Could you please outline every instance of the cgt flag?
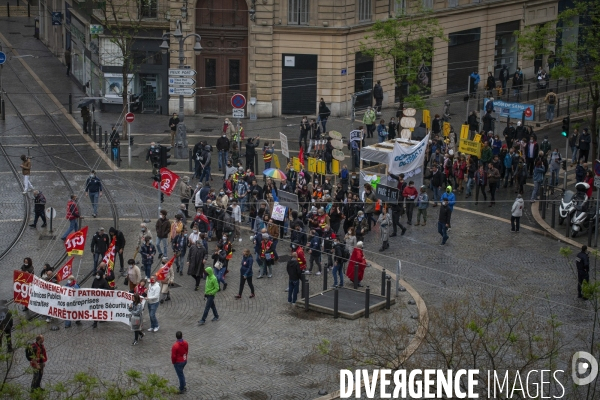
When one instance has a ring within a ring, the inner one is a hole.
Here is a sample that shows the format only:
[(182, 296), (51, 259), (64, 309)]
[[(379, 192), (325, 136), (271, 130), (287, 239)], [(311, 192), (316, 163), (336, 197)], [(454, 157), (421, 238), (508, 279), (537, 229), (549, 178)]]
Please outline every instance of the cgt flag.
[[(175, 173), (166, 168), (161, 168), (160, 173), (161, 177), (160, 188), (161, 191), (168, 196), (170, 196), (176, 186), (179, 179), (179, 176)], [(153, 184), (154, 188), (158, 189), (158, 182), (154, 181)]]
[[(106, 273), (106, 277), (109, 277), (113, 273), (116, 249), (115, 247), (116, 241), (116, 234), (112, 240), (107, 251), (103, 257), (102, 262), (106, 263), (107, 267)], [(111, 288), (115, 288), (115, 283), (114, 279), (108, 282)]]
[(75, 232), (68, 235), (65, 241), (65, 246), (68, 256), (77, 255), (83, 255), (87, 236), (88, 229), (87, 225), (80, 230)]
[(175, 259), (174, 255), (171, 259), (156, 272), (156, 280), (161, 281), (165, 280), (168, 274), (170, 269), (171, 269)]
[(62, 267), (56, 272), (55, 277), (57, 282), (61, 282), (72, 274), (72, 266), (74, 258), (75, 257), (71, 257), (71, 259)]

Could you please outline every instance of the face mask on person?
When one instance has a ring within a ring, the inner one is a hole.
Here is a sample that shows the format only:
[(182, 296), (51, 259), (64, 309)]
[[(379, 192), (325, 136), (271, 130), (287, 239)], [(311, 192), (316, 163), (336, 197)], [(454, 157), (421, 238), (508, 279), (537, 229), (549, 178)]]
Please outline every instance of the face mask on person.
[(156, 147), (153, 145), (151, 145), (150, 148), (153, 149)]
[(533, 143), (533, 139), (532, 140), (531, 138), (530, 143)]
[(146, 232), (146, 228), (141, 228), (142, 233), (143, 232)]
[(98, 273), (95, 277), (96, 279), (100, 279), (100, 275)]
[(73, 281), (71, 280), (67, 280), (67, 284), (70, 285), (71, 285)]
[(129, 265), (128, 268), (131, 269), (133, 268), (133, 265)]
[(165, 219), (165, 216), (163, 215), (161, 215), (161, 219)]
[(226, 137), (226, 134), (223, 134), (222, 137)]
[(227, 241), (227, 236), (223, 236), (222, 239), (223, 241)]
[(222, 191), (218, 193), (222, 196), (223, 194), (224, 196), (224, 192)]
[(93, 178), (95, 175), (94, 174), (90, 174), (90, 178)]

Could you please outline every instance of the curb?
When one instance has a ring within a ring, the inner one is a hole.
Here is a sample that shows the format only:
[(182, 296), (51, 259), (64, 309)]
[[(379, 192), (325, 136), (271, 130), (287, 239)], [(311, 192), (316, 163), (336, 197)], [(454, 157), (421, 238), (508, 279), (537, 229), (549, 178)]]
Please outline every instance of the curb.
[[(44, 83), (22, 57), (18, 59), (18, 60), (52, 101), (57, 106), (57, 110), (61, 112), (71, 123), (78, 132), (95, 150), (99, 157), (105, 161), (109, 167), (112, 166), (112, 170), (115, 171), (119, 169), (116, 166), (109, 158), (96, 144), (89, 135), (83, 134), (81, 125), (76, 120), (65, 108)], [(9, 41), (0, 33), (0, 37), (2, 40), (13, 53), (18, 56), (19, 54)]]
[(552, 236), (559, 240), (576, 248), (579, 249), (581, 248), (582, 244), (575, 241), (561, 234), (550, 226), (540, 215), (538, 207), (536, 207), (534, 202), (531, 206), (531, 213), (535, 221)]
[[(428, 313), (426, 305), (424, 301), (415, 289), (401, 278), (400, 283), (415, 301), (419, 315), (417, 331), (413, 339), (404, 350), (398, 358), (402, 361), (408, 359), (418, 348), (422, 342), (428, 329)], [(329, 394), (315, 398), (314, 400), (331, 400), (340, 398), (340, 391), (337, 390)], [(372, 267), (382, 272), (384, 268), (372, 261), (368, 261)], [(394, 279), (396, 278), (396, 274), (386, 270), (387, 273)], [(364, 379), (361, 385), (361, 387), (364, 387)]]

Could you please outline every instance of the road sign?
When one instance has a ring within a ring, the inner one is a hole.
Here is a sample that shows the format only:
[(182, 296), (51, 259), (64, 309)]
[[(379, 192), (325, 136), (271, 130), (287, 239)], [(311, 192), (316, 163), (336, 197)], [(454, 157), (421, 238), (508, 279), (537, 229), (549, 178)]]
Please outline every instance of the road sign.
[(186, 77), (191, 77), (196, 75), (196, 71), (191, 69), (179, 69), (169, 68), (169, 76)]
[(168, 82), (169, 86), (175, 85), (186, 86), (193, 86), (196, 82), (194, 79), (190, 78), (168, 77)]
[(6, 59), (6, 54), (4, 52), (0, 52), (0, 65), (5, 63)]
[(48, 207), (45, 211), (46, 217), (49, 218), (55, 219), (56, 217), (56, 211), (54, 208), (50, 207)]
[(169, 88), (169, 95), (176, 95), (193, 96), (195, 93), (196, 89), (192, 88), (191, 88), (170, 87)]
[(234, 108), (232, 113), (232, 117), (235, 118), (245, 118), (245, 110), (242, 108)]
[(246, 99), (243, 95), (238, 93), (239, 94), (234, 94), (231, 99), (231, 104), (234, 109), (236, 108), (239, 109), (244, 108), (246, 105)]
[(132, 112), (128, 112), (125, 116), (125, 118), (126, 122), (130, 123), (134, 122), (135, 117), (133, 113)]
[(289, 158), (289, 150), (287, 136), (284, 134), (280, 132), (280, 139), (282, 151), (282, 154), (287, 158)]

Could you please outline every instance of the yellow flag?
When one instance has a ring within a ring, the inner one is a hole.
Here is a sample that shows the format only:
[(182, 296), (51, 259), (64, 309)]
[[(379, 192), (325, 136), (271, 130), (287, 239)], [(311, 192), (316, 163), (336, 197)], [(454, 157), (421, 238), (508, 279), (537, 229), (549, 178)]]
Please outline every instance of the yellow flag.
[(273, 160), (274, 164), (278, 170), (279, 169), (282, 167), (280, 167), (280, 163), (277, 155), (275, 154), (273, 154)]

